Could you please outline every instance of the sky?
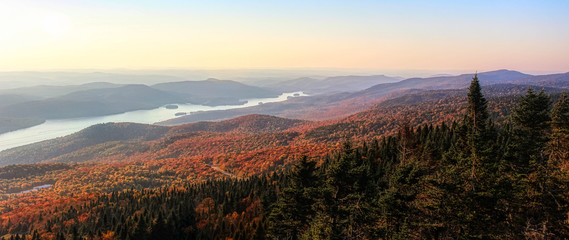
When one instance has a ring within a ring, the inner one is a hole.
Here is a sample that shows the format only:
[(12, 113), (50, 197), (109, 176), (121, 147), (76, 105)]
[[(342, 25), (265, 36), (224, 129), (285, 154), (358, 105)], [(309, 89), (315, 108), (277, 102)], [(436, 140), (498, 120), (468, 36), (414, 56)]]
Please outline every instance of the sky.
[(110, 0), (17, 0), (0, 0), (0, 71), (27, 71), (69, 69), (355, 69), (381, 70), (414, 69), (437, 71), (461, 70), (470, 71), (509, 69), (531, 73), (569, 72), (569, 1), (482, 0), (472, 1), (453, 0), (411, 1), (316, 1), (276, 0), (272, 1)]

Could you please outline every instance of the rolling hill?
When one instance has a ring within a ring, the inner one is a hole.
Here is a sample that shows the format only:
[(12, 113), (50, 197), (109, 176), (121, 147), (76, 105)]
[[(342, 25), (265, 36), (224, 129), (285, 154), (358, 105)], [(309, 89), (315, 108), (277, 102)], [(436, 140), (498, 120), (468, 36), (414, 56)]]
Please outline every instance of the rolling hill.
[(154, 89), (144, 85), (127, 85), (121, 87), (101, 89), (93, 89), (80, 91), (71, 93), (58, 97), (10, 105), (0, 109), (0, 113), (4, 116), (17, 117), (28, 117), (48, 119), (73, 118), (78, 117), (96, 116), (120, 113), (127, 111), (155, 108), (169, 103), (184, 102), (184, 98), (173, 94)]
[(299, 91), (303, 91), (311, 95), (316, 94), (347, 92), (353, 92), (362, 90), (378, 84), (397, 82), (403, 80), (402, 78), (382, 75), (362, 76), (357, 76), (351, 75), (349, 76), (335, 76), (322, 79), (310, 78), (309, 77), (293, 79), (292, 80), (280, 81), (276, 83), (267, 85), (267, 86), (272, 88), (290, 92)]
[(79, 85), (65, 85), (61, 86), (49, 85), (42, 85), (29, 87), (25, 87), (10, 89), (6, 89), (0, 90), (0, 94), (15, 94), (27, 96), (31, 97), (35, 99), (45, 99), (57, 97), (72, 93), (73, 92), (89, 90), (98, 89), (103, 89), (116, 88), (124, 85), (121, 84), (116, 84), (105, 82), (92, 82)]
[[(120, 144), (121, 141), (130, 142), (144, 142), (164, 138), (163, 141), (170, 141), (166, 138), (179, 135), (189, 137), (200, 137), (205, 135), (210, 136), (207, 132), (223, 134), (232, 132), (239, 135), (279, 133), (288, 129), (308, 124), (310, 122), (299, 120), (287, 119), (264, 115), (251, 115), (220, 122), (202, 122), (171, 127), (167, 127), (152, 125), (129, 123), (111, 123), (94, 125), (74, 134), (64, 137), (32, 144), (7, 150), (0, 152), (0, 166), (19, 163), (35, 163), (47, 161), (68, 154), (88, 148), (107, 143)], [(76, 158), (77, 161), (85, 161), (90, 159), (80, 160)], [(97, 156), (89, 156), (94, 158)]]
[(569, 73), (563, 73), (561, 74), (555, 74), (535, 76), (525, 78), (518, 81), (508, 81), (511, 83), (532, 85), (544, 87), (557, 87), (568, 88), (569, 86)]
[(151, 86), (154, 88), (163, 91), (180, 94), (187, 97), (188, 101), (192, 103), (208, 105), (235, 104), (240, 102), (240, 100), (250, 98), (260, 98), (275, 97), (281, 94), (279, 92), (270, 90), (259, 87), (251, 86), (237, 82), (228, 80), (220, 80), (211, 78), (203, 81), (187, 81), (162, 83)]

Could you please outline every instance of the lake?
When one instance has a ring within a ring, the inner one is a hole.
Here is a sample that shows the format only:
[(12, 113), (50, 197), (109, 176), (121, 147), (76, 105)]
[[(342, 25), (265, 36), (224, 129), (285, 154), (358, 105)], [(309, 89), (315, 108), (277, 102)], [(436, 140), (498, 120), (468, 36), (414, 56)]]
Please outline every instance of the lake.
[(190, 114), (193, 112), (202, 111), (223, 110), (248, 107), (266, 103), (286, 101), (288, 97), (303, 96), (307, 96), (302, 92), (293, 92), (289, 93), (284, 93), (277, 97), (271, 98), (244, 99), (247, 103), (240, 105), (209, 106), (190, 104), (173, 104), (178, 106), (176, 110), (166, 106), (172, 104), (168, 104), (158, 108), (149, 110), (140, 110), (111, 115), (68, 119), (60, 119), (48, 120), (42, 124), (28, 128), (2, 134), (0, 134), (0, 151), (37, 142), (64, 136), (77, 132), (89, 126), (101, 123), (116, 122), (132, 122), (137, 123), (150, 124), (174, 118), (176, 113), (183, 112)]

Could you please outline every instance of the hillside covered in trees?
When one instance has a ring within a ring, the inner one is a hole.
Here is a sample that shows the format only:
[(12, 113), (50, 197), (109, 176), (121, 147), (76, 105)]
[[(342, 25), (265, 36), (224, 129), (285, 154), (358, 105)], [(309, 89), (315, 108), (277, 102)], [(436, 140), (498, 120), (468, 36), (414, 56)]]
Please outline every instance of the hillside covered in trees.
[[(13, 165), (0, 168), (0, 190), (3, 194), (0, 205), (0, 234), (6, 239), (474, 239), (568, 239), (569, 184), (569, 98), (566, 93), (551, 95), (529, 88), (519, 97), (499, 94), (505, 90), (497, 86), (483, 91), (475, 75), (467, 91), (426, 92), (414, 97), (404, 96), (395, 101), (382, 103), (367, 110), (343, 119), (325, 122), (308, 122), (261, 116), (250, 116), (218, 123), (149, 128), (133, 125), (111, 125), (112, 129), (135, 129), (140, 132), (131, 136), (119, 134), (111, 141), (86, 142), (80, 134), (68, 139), (59, 139), (57, 143), (68, 148), (55, 149), (47, 143), (37, 145), (34, 151), (52, 150), (54, 156), (42, 160), (43, 164)], [(42, 184), (53, 184), (49, 189), (31, 193), (17, 193)], [(85, 163), (73, 163), (77, 159), (85, 159)]]

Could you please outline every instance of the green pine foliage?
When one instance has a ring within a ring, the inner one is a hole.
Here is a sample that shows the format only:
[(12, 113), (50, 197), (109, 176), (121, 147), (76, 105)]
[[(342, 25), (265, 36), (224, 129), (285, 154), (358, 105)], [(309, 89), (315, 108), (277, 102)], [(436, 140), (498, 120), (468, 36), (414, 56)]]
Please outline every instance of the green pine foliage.
[(314, 214), (312, 207), (315, 201), (315, 195), (316, 187), (319, 183), (317, 176), (315, 174), (315, 162), (308, 161), (304, 156), (294, 167), (288, 176), (289, 184), (282, 189), (271, 213), (269, 217), (269, 231), (273, 237), (287, 239), (298, 239), (299, 233), (304, 231), (308, 224), (309, 220)]
[(561, 167), (566, 169), (565, 165), (569, 159), (569, 98), (567, 93), (563, 93), (558, 101), (553, 108), (551, 112), (551, 118), (552, 132), (550, 140), (548, 144), (548, 151), (550, 159), (549, 160), (551, 165)]

